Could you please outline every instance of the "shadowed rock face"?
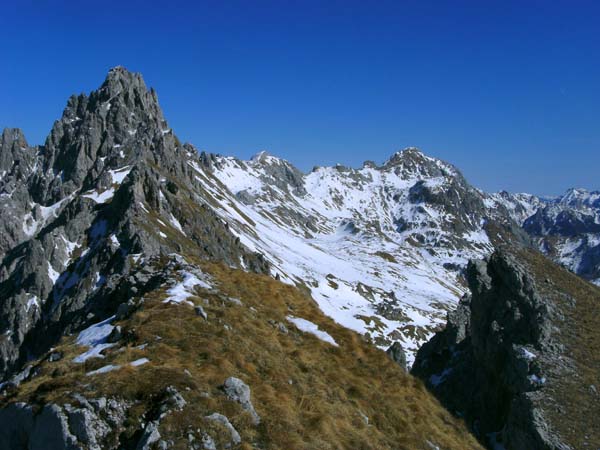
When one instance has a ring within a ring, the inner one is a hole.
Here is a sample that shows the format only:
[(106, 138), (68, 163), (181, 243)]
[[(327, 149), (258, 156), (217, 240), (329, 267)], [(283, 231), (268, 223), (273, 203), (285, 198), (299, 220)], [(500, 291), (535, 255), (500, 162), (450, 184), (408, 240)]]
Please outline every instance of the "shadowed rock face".
[(61, 335), (108, 314), (128, 297), (124, 282), (138, 258), (179, 252), (183, 248), (194, 248), (197, 255), (260, 272), (267, 271), (267, 265), (261, 256), (248, 252), (204, 199), (199, 157), (193, 147), (181, 144), (164, 119), (155, 91), (147, 89), (141, 76), (118, 67), (111, 70), (99, 90), (70, 98), (60, 120), (56, 121), (44, 145), (30, 148), (20, 130), (5, 129), (0, 143), (0, 264), (0, 379), (7, 375), (25, 359), (46, 349)]
[[(575, 302), (566, 283), (561, 284), (559, 280), (549, 289), (550, 279), (539, 279), (549, 261), (529, 259), (524, 251), (516, 253), (506, 249), (496, 252), (486, 261), (473, 261), (469, 264), (467, 276), (471, 293), (462, 300), (457, 310), (449, 314), (446, 329), (437, 334), (419, 350), (412, 373), (425, 381), (430, 388), (450, 410), (465, 418), (477, 436), (484, 442), (501, 441), (506, 449), (556, 449), (581, 448), (570, 436), (561, 435), (563, 429), (555, 414), (556, 410), (568, 408), (562, 396), (570, 387), (561, 385), (564, 379), (574, 379), (582, 390), (589, 389), (579, 377), (579, 363), (568, 350), (569, 342), (561, 329), (571, 326), (565, 318)], [(588, 404), (584, 403), (579, 406), (582, 416), (591, 415), (594, 405), (591, 397)], [(586, 286), (597, 296), (596, 315), (600, 309), (600, 296), (590, 284)], [(565, 272), (563, 276), (570, 277), (577, 283), (583, 283)], [(579, 426), (582, 434), (587, 426), (581, 422)], [(578, 346), (591, 343), (578, 342)], [(555, 277), (547, 272), (554, 282)]]

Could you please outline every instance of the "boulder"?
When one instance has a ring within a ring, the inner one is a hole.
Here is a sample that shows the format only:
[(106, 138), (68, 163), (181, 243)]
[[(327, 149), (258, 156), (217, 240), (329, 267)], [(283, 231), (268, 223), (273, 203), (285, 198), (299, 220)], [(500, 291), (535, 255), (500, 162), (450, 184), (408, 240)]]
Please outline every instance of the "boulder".
[(406, 354), (400, 342), (394, 342), (386, 351), (387, 355), (395, 362), (405, 371), (407, 370), (407, 361)]
[(251, 400), (251, 394), (249, 386), (239, 379), (234, 377), (230, 377), (225, 380), (223, 389), (228, 398), (233, 401), (240, 403), (243, 409), (252, 415), (253, 423), (257, 426), (260, 422), (260, 418), (253, 406)]
[(224, 426), (229, 433), (231, 441), (228, 446), (229, 448), (233, 445), (237, 445), (241, 443), (241, 438), (239, 434), (236, 429), (232, 425), (227, 417), (218, 413), (214, 413), (205, 417), (208, 421), (216, 422)]

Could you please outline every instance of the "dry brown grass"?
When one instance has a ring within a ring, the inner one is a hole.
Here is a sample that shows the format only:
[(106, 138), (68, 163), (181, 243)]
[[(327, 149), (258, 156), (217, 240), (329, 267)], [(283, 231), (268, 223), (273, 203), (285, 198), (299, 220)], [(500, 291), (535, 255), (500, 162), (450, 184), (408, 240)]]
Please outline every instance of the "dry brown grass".
[(388, 262), (393, 263), (397, 263), (397, 261), (394, 257), (394, 256), (387, 252), (382, 251), (378, 251), (374, 253), (377, 257), (378, 256)]
[[(311, 298), (297, 288), (283, 284), (268, 277), (230, 269), (224, 265), (195, 262), (215, 278), (220, 292), (199, 291), (192, 301), (203, 306), (209, 317), (208, 321), (196, 316), (191, 306), (162, 304), (165, 293), (159, 289), (146, 296), (143, 308), (121, 324), (132, 337), (127, 347), (109, 352), (106, 357), (78, 365), (69, 361), (82, 350), (73, 345), (73, 338), (64, 340), (60, 347), (68, 356), (56, 363), (42, 362), (42, 375), (23, 385), (10, 401), (27, 400), (39, 403), (50, 401), (67, 401), (72, 391), (83, 391), (89, 397), (101, 395), (123, 397), (138, 402), (131, 412), (132, 416), (141, 415), (166, 386), (174, 385), (189, 403), (183, 412), (168, 415), (161, 424), (161, 432), (165, 438), (174, 440), (179, 448), (187, 448), (187, 429), (211, 430), (221, 438), (227, 434), (216, 425), (206, 422), (203, 417), (214, 412), (225, 414), (240, 433), (244, 443), (240, 448), (252, 448), (249, 443), (270, 449), (428, 449), (427, 440), (443, 449), (481, 449), (462, 423), (446, 412), (418, 380), (406, 374), (381, 351), (365, 343), (359, 335), (338, 325), (323, 315)], [(263, 422), (253, 427), (249, 416), (239, 405), (226, 399), (219, 387), (228, 376), (237, 376), (252, 388), (252, 401)], [(310, 320), (334, 337), (340, 347), (335, 347), (297, 329), (285, 319), (288, 314)], [(124, 364), (145, 356), (152, 362), (137, 368), (128, 368), (90, 377), (84, 373), (107, 364)], [(226, 299), (233, 296), (244, 302), (241, 307)], [(278, 330), (277, 323), (284, 323), (289, 330), (287, 334)], [(143, 351), (132, 348), (143, 343), (149, 344)], [(137, 420), (133, 416), (128, 434), (132, 432)]]

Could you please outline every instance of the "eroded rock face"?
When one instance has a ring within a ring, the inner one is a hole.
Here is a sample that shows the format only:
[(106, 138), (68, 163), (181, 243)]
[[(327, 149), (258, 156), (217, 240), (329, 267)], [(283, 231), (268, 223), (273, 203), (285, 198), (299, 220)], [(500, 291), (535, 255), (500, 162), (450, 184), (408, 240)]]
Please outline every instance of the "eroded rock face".
[(509, 252), (497, 251), (486, 261), (471, 261), (467, 273), (471, 295), (462, 300), (457, 310), (449, 315), (446, 329), (436, 335), (418, 351), (412, 373), (425, 381), (429, 387), (451, 411), (465, 418), (477, 436), (484, 442), (499, 441), (508, 449), (550, 449), (569, 448), (553, 430), (552, 424), (546, 419), (544, 406), (546, 384), (553, 378), (567, 375), (574, 369), (562, 354), (563, 348), (555, 339), (554, 325), (561, 320), (560, 313), (550, 300), (541, 296), (533, 276)]

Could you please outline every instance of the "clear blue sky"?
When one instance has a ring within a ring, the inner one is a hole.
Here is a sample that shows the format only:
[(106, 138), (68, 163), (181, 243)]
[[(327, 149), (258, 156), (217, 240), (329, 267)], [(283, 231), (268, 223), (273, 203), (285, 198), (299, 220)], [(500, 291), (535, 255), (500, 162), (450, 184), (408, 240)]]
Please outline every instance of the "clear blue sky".
[(148, 85), (156, 89), (168, 121), (178, 135), (201, 149), (245, 158), (262, 149), (287, 159), (306, 171), (314, 165), (341, 163), (358, 167), (366, 158), (381, 162), (395, 151), (409, 145), (456, 164), (473, 184), (487, 190), (525, 191), (553, 195), (573, 186), (600, 190), (600, 2), (560, 1), (340, 1), (286, 1), (134, 2), (106, 0), (102, 2), (5, 0), (0, 18), (0, 127), (21, 127), (32, 144), (42, 143), (70, 94), (93, 90), (101, 84), (109, 68), (118, 64), (143, 74)]

